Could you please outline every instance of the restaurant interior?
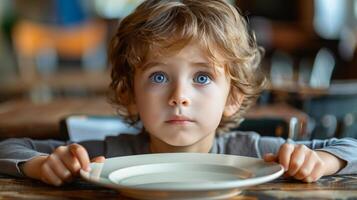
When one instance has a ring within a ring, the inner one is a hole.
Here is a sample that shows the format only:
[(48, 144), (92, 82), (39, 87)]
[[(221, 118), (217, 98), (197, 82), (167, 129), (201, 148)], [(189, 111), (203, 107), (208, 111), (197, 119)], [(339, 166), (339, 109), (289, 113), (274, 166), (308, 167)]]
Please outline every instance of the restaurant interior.
[[(131, 12), (143, 0), (34, 0), (30, 1), (20, 0), (0, 0), (0, 140), (11, 137), (28, 137), (38, 139), (71, 139), (69, 119), (73, 115), (85, 119), (92, 117), (97, 124), (90, 126), (83, 121), (81, 131), (89, 135), (101, 131), (118, 131), (117, 127), (110, 129), (111, 125), (102, 122), (116, 120), (116, 109), (107, 101), (107, 93), (110, 80), (110, 66), (107, 60), (107, 46), (120, 20)], [(248, 0), (229, 1), (238, 7), (247, 20), (250, 29), (265, 52), (260, 67), (269, 79), (269, 85), (257, 102), (245, 115), (245, 120), (235, 129), (256, 131), (264, 135), (271, 135), (298, 140), (350, 137), (357, 138), (357, 0)]]

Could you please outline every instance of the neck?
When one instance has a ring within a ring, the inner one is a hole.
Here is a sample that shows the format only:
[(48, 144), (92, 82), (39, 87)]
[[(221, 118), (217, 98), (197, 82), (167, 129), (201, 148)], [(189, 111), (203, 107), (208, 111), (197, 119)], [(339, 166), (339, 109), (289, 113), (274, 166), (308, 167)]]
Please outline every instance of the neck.
[(187, 146), (175, 146), (168, 144), (161, 140), (155, 137), (150, 135), (150, 152), (153, 153), (164, 153), (185, 152), (205, 153), (209, 152), (213, 144), (213, 139), (214, 141), (215, 134), (210, 134), (201, 140), (191, 145)]

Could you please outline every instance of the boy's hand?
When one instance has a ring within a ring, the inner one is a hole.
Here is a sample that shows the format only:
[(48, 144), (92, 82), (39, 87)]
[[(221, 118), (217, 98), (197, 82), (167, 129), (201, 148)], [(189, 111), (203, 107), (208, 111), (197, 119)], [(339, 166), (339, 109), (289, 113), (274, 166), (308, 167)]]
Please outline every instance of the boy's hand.
[(285, 171), (285, 176), (290, 176), (296, 179), (301, 180), (305, 182), (315, 182), (321, 177), (325, 175), (330, 175), (335, 173), (341, 169), (346, 163), (342, 160), (329, 153), (322, 151), (314, 151), (310, 149), (304, 145), (296, 145), (286, 143), (281, 146), (277, 155), (269, 154), (264, 155), (264, 160), (268, 162), (272, 162), (272, 161), (280, 163), (284, 167)]
[[(61, 146), (56, 149), (53, 153), (48, 156), (39, 156), (32, 159), (23, 164), (23, 173), (28, 177), (40, 180), (44, 182), (52, 185), (59, 186), (66, 182), (72, 181), (74, 177), (78, 176), (80, 168), (81, 169), (88, 171), (90, 170), (89, 166), (90, 162), (88, 154), (85, 148), (78, 144), (72, 144), (68, 146)], [(102, 156), (95, 158), (91, 161), (98, 162), (104, 162), (105, 158)]]

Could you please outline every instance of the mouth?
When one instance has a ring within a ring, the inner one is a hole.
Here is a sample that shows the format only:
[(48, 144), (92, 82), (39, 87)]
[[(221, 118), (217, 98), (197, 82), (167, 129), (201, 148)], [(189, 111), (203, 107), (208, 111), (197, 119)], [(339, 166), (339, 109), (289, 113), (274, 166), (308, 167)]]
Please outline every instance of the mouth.
[(165, 121), (165, 123), (174, 124), (185, 124), (194, 122), (195, 121), (187, 117), (183, 116), (174, 116), (169, 119), (170, 120)]

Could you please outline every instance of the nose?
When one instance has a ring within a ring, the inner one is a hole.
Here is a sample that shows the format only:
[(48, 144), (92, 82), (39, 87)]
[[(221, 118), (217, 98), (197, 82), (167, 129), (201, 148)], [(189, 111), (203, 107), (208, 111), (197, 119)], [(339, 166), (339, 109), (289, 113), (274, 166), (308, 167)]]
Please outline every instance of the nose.
[(172, 106), (186, 106), (190, 105), (190, 101), (188, 97), (187, 91), (182, 84), (176, 84), (173, 89), (169, 99), (169, 105)]

